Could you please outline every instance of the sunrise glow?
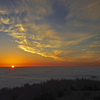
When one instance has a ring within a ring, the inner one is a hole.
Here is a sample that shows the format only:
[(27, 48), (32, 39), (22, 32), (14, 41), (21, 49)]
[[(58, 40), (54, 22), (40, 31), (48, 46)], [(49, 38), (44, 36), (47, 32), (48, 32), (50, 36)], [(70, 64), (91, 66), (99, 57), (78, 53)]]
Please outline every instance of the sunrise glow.
[(14, 68), (14, 64), (13, 66), (10, 67)]

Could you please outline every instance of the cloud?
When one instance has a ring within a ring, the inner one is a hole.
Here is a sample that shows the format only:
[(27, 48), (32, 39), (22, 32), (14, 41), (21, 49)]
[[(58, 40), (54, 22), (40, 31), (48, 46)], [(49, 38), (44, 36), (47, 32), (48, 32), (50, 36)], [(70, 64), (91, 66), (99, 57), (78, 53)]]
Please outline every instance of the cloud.
[(78, 0), (58, 0), (60, 1), (60, 5), (62, 5), (68, 13), (67, 12), (66, 18), (66, 22), (65, 20), (66, 26), (62, 25), (62, 28), (64, 28), (68, 31), (72, 32), (72, 31), (76, 32), (75, 31), (91, 32), (92, 35), (93, 31), (97, 32), (99, 35), (100, 29), (99, 31), (100, 23), (100, 12), (99, 14), (100, 6), (100, 1), (98, 0), (94, 1), (96, 0), (87, 0), (89, 1), (85, 0), (84, 1)]
[(0, 29), (0, 31), (3, 31), (4, 30), (4, 26), (1, 26)]
[(5, 19), (1, 18), (1, 22), (5, 24), (9, 24), (9, 18)]
[(2, 14), (5, 14), (6, 12), (2, 10), (0, 10), (1, 15)]
[(81, 18), (85, 18), (93, 20), (98, 20), (100, 17), (100, 12), (99, 14), (100, 6), (100, 1), (99, 0), (93, 1), (95, 0), (87, 0), (89, 1), (85, 0), (84, 1), (78, 0), (70, 0), (72, 1), (68, 0), (67, 1), (65, 0), (62, 1), (60, 0), (61, 1), (64, 6), (65, 4), (66, 10), (69, 9), (70, 11), (68, 15), (67, 17), (66, 15), (66, 18), (70, 18), (74, 17)]
[[(85, 33), (65, 33), (67, 32), (62, 33), (62, 37), (61, 34), (61, 33), (55, 30), (54, 29), (53, 27), (47, 24), (36, 25), (35, 23), (31, 24), (27, 24), (25, 25), (21, 24), (17, 24), (12, 27), (9, 31), (9, 35), (15, 38), (19, 48), (24, 50), (25, 51), (29, 52), (34, 54), (35, 53), (45, 57), (49, 57), (53, 58), (57, 60), (59, 60), (66, 61), (64, 60), (70, 61), (74, 60), (73, 57), (77, 56), (75, 52), (74, 53), (74, 49), (73, 46), (76, 45), (76, 46), (79, 45), (86, 40), (91, 38), (95, 36), (96, 35), (93, 35)], [(73, 51), (68, 50), (71, 49), (68, 47), (72, 46), (70, 47), (73, 48)], [(68, 60), (68, 56), (70, 59)]]
[(100, 41), (93, 41), (93, 43), (88, 47), (100, 47)]
[(81, 57), (87, 59), (89, 58), (90, 62), (92, 60), (99, 61), (100, 57), (99, 59), (100, 53), (100, 51), (86, 51), (86, 54)]
[(100, 39), (100, 37), (96, 37), (96, 39)]
[[(8, 33), (8, 35), (13, 37), (18, 44), (18, 48), (19, 48), (27, 52), (34, 53), (45, 57), (49, 57), (58, 60), (71, 62), (72, 61), (78, 61), (79, 59), (83, 59), (87, 57), (88, 59), (93, 58), (94, 54), (98, 55), (95, 53), (92, 54), (87, 52), (85, 52), (90, 50), (89, 46), (90, 47), (100, 47), (99, 43), (100, 42), (91, 44), (95, 39), (95, 38), (98, 39), (98, 35), (99, 33), (97, 28), (95, 32), (94, 29), (91, 29), (91, 25), (98, 26), (99, 24), (94, 21), (99, 20), (100, 16), (99, 9), (100, 8), (99, 4), (100, 4), (99, 0), (94, 1), (94, 0), (85, 1), (77, 0), (60, 0), (56, 1), (46, 0), (18, 0), (9, 0), (10, 4), (8, 4), (8, 0), (4, 0), (7, 2), (1, 2), (0, 0), (0, 15), (0, 20), (1, 26), (0, 31), (2, 31)], [(64, 15), (60, 15), (57, 13), (61, 12), (61, 11), (65, 11), (61, 14), (65, 14)], [(59, 18), (57, 20), (57, 15), (55, 14), (58, 14)], [(64, 22), (58, 23), (58, 21), (62, 21)], [(53, 17), (52, 18), (52, 19), (49, 18)]]
[(100, 47), (100, 45), (91, 45), (88, 47)]

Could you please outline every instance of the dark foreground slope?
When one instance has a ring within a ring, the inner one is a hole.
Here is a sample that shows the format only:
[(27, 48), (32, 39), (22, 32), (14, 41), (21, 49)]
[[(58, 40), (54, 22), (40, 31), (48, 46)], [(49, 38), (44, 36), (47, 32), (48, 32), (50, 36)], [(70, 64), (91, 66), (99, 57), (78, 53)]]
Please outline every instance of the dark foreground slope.
[(45, 82), (43, 82), (35, 84), (29, 85), (28, 83), (21, 87), (16, 87), (12, 89), (8, 88), (4, 88), (0, 90), (0, 100), (100, 100), (100, 81), (93, 80), (87, 79), (85, 79), (81, 78), (83, 79), (78, 79), (72, 80), (68, 79), (67, 81), (67, 79), (55, 80), (52, 79)]

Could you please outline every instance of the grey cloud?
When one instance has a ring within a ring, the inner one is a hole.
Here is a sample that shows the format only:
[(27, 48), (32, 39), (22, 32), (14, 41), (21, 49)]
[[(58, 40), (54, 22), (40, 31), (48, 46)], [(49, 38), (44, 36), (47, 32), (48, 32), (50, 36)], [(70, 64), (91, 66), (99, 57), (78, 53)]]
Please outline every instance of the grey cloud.
[(67, 3), (64, 3), (68, 10), (68, 5), (70, 5), (69, 8), (70, 12), (67, 17), (68, 18), (75, 17), (75, 16), (79, 18), (87, 18), (93, 20), (98, 20), (100, 17), (100, 12), (99, 14), (100, 6), (100, 1), (98, 0), (87, 0), (89, 1), (85, 0), (83, 1), (79, 0), (75, 0), (69, 1), (69, 0), (65, 2)]

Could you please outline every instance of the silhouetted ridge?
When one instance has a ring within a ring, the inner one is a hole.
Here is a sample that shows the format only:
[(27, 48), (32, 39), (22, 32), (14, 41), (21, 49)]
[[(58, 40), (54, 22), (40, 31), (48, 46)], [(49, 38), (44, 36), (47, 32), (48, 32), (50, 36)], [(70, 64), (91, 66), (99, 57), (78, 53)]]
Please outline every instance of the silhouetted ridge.
[[(44, 81), (36, 84), (35, 83), (31, 85), (30, 85), (27, 83), (25, 84), (21, 87), (15, 87), (11, 89), (12, 88), (4, 88), (0, 89), (0, 100), (57, 100), (57, 99), (62, 97), (67, 94), (65, 93), (67, 92), (68, 95), (69, 93), (70, 95), (73, 90), (75, 94), (77, 90), (82, 92), (86, 91), (87, 92), (83, 95), (86, 96), (87, 96), (89, 91), (91, 92), (100, 91), (100, 81), (96, 80), (84, 79), (85, 78), (80, 79), (77, 79), (73, 80), (69, 79), (53, 80), (55, 79), (47, 80), (45, 83)], [(97, 96), (93, 98), (99, 98), (100, 96), (95, 95)], [(92, 99), (95, 100), (100, 100), (100, 99)]]

